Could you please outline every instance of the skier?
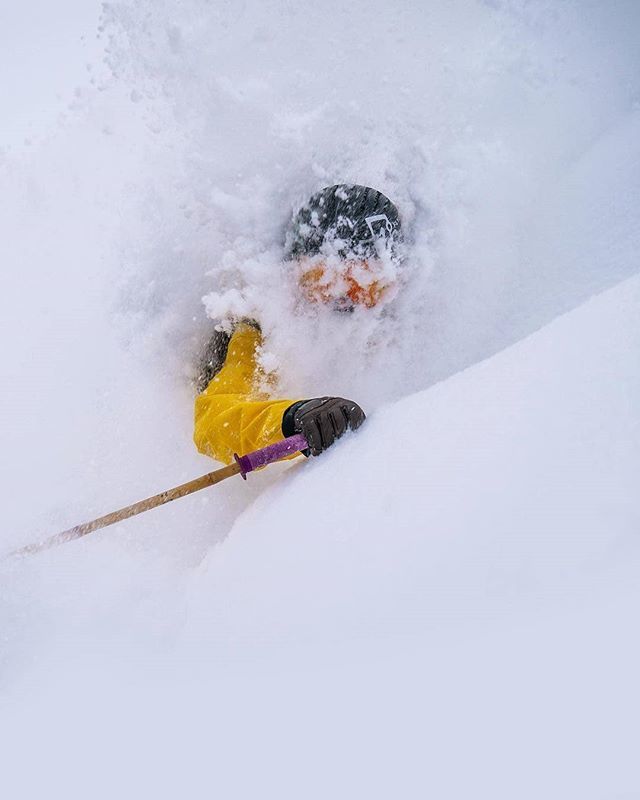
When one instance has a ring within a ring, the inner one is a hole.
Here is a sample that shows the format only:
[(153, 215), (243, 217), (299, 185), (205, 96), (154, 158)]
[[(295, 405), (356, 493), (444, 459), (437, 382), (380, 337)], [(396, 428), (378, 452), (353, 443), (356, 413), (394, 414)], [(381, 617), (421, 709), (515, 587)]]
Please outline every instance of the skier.
[[(318, 456), (349, 429), (358, 429), (365, 419), (365, 413), (355, 401), (338, 397), (273, 399), (259, 394), (256, 388), (263, 376), (257, 361), (257, 351), (261, 344), (261, 332), (258, 322), (243, 320), (234, 324), (231, 334), (217, 330), (206, 347), (202, 362), (195, 405), (194, 441), (199, 451), (224, 463), (231, 463), (234, 453), (243, 454), (266, 446), (296, 433), (303, 433), (310, 447), (304, 454)], [(312, 196), (293, 218), (285, 239), (285, 255), (298, 279), (302, 296), (307, 302), (327, 304), (339, 312), (353, 311), (356, 307), (373, 308), (393, 289), (387, 266), (400, 258), (401, 236), (400, 220), (396, 207), (387, 197), (372, 188), (350, 184), (341, 184), (324, 188)]]

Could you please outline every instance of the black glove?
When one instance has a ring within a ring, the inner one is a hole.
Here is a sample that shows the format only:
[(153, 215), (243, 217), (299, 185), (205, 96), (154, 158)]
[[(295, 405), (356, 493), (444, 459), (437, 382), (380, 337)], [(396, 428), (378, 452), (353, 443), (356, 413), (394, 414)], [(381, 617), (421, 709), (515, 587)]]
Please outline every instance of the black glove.
[(288, 408), (283, 415), (282, 428), (285, 437), (301, 432), (305, 437), (309, 445), (309, 450), (304, 454), (318, 455), (329, 447), (349, 429), (355, 430), (365, 421), (365, 412), (353, 401), (342, 398), (324, 397), (314, 399), (299, 401)]

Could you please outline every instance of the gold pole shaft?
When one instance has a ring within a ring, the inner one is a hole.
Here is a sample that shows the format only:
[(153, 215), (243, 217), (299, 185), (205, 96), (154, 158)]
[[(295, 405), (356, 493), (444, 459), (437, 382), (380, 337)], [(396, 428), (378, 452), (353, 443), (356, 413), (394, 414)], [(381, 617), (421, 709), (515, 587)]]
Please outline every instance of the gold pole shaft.
[(10, 553), (8, 557), (34, 554), (66, 542), (80, 538), (96, 530), (109, 526), (146, 511), (213, 485), (241, 472), (239, 464), (235, 463), (168, 490), (85, 523), (81, 524), (50, 537), (40, 542), (24, 546)]

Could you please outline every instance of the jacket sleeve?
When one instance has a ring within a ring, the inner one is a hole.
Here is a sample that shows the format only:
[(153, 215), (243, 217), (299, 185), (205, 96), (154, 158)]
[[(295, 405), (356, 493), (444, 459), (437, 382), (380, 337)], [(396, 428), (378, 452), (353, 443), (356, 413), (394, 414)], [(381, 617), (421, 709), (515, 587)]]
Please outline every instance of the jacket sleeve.
[(195, 402), (194, 442), (200, 452), (226, 464), (232, 462), (234, 452), (242, 455), (283, 439), (282, 420), (284, 412), (294, 403), (295, 399), (268, 399), (258, 393), (256, 387), (261, 375), (256, 358), (256, 350), (260, 343), (260, 332), (249, 325), (241, 325), (235, 332), (230, 340), (226, 360), (221, 370), (212, 379), (202, 394), (198, 395)]

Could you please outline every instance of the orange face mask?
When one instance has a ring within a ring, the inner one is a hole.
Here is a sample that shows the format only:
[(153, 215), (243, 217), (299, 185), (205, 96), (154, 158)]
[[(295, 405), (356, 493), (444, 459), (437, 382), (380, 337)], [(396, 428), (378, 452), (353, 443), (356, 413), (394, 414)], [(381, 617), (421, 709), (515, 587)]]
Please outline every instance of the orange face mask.
[(299, 282), (306, 300), (313, 303), (335, 304), (337, 308), (346, 310), (358, 306), (369, 308), (375, 307), (389, 291), (390, 285), (380, 277), (380, 268), (366, 259), (340, 261), (337, 266), (330, 266), (327, 262), (314, 260), (307, 264), (301, 263)]

